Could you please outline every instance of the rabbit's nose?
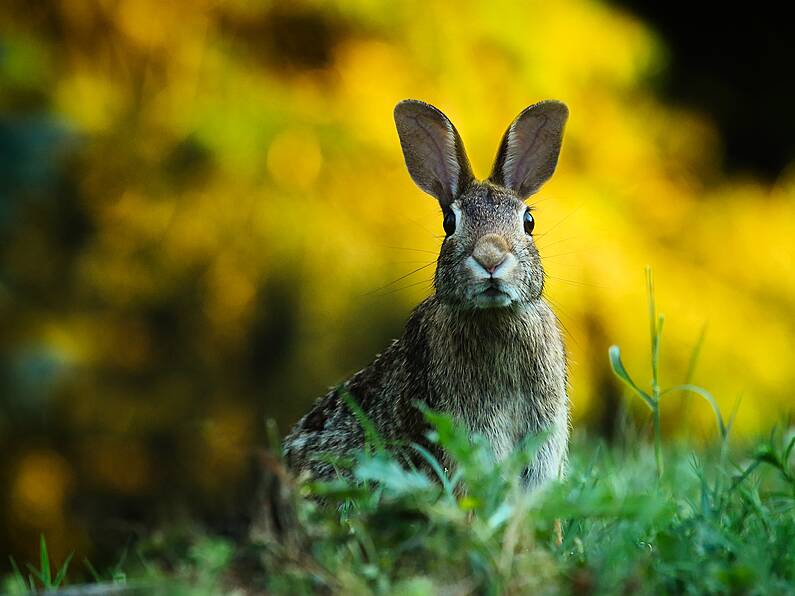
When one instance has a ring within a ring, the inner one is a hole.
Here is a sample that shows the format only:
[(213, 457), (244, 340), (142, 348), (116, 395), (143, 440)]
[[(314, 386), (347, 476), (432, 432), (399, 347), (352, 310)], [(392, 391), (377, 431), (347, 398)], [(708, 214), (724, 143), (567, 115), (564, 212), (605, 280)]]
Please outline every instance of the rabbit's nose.
[(504, 238), (497, 234), (487, 234), (480, 238), (476, 244), (472, 256), (488, 273), (493, 274), (500, 265), (505, 260), (509, 248)]

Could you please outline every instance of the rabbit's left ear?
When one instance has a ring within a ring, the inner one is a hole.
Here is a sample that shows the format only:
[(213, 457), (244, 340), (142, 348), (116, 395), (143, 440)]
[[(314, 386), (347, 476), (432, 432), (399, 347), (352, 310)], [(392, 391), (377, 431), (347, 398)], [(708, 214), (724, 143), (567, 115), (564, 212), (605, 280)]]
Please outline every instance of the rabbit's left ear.
[(398, 103), (394, 111), (394, 117), (407, 168), (413, 180), (422, 190), (436, 197), (443, 207), (449, 206), (464, 191), (473, 178), (470, 165), (461, 140), (455, 128), (448, 118), (438, 109), (424, 102), (409, 99)]
[(537, 191), (554, 173), (561, 148), (563, 132), (568, 116), (568, 108), (561, 102), (553, 100), (546, 100), (533, 105), (522, 111), (509, 127), (502, 140), (489, 180), (515, 191), (520, 198), (524, 199)]

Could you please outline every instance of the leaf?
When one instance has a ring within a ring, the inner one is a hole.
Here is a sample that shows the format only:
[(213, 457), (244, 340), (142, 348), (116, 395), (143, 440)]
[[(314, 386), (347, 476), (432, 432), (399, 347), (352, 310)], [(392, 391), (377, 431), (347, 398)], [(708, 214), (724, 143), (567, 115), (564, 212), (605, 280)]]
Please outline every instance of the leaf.
[(481, 504), (479, 500), (471, 495), (464, 495), (459, 502), (459, 506), (461, 510), (466, 511), (472, 511), (478, 508)]
[(468, 431), (459, 425), (454, 424), (453, 419), (448, 415), (433, 411), (421, 402), (417, 402), (417, 406), (423, 414), (426, 419), (435, 429), (435, 435), (429, 435), (433, 438), (450, 454), (460, 463), (470, 460), (472, 453), (472, 443)]
[(710, 405), (714, 413), (720, 434), (721, 437), (724, 441), (727, 436), (727, 429), (722, 417), (717, 403), (713, 396), (706, 390), (701, 387), (691, 384), (682, 384), (667, 389), (661, 393), (661, 396), (672, 392), (680, 391), (685, 392), (690, 392), (700, 396), (706, 400)]
[(353, 500), (364, 498), (370, 495), (371, 491), (363, 486), (356, 486), (344, 481), (340, 479), (335, 480), (310, 482), (304, 485), (310, 496), (321, 497), (338, 501)]
[(376, 451), (385, 451), (385, 444), (374, 424), (348, 390), (341, 386), (337, 390), (340, 396), (354, 415), (363, 430), (365, 437), (365, 446), (374, 447)]
[(414, 472), (405, 470), (392, 458), (382, 455), (372, 457), (366, 457), (355, 467), (354, 474), (357, 479), (364, 482), (369, 481), (376, 481), (392, 492), (397, 494), (423, 492), (433, 487), (429, 478), (420, 472)]
[(539, 449), (546, 441), (549, 437), (551, 433), (548, 427), (536, 433), (530, 433), (524, 436), (518, 444), (509, 455), (505, 462), (500, 465), (510, 474), (517, 474), (521, 475), (527, 467), (534, 462), (537, 453)]
[(426, 461), (437, 476), (442, 484), (446, 494), (451, 495), (453, 494), (454, 487), (437, 458), (432, 455), (426, 448), (415, 442), (411, 442), (411, 447), (420, 454), (421, 457)]
[(532, 461), (539, 449), (552, 434), (550, 426), (534, 433), (528, 433), (522, 438), (512, 453), (512, 457), (517, 457), (521, 462), (526, 464)]
[(620, 353), (620, 349), (616, 344), (609, 347), (609, 358), (612, 369), (616, 376), (634, 391), (638, 396), (642, 398), (649, 408), (654, 411), (656, 405), (653, 399), (645, 392), (636, 385), (627, 372), (621, 360)]
[(792, 451), (795, 446), (795, 435), (792, 436), (784, 452), (783, 462), (788, 465), (789, 458)]
[(777, 455), (770, 445), (765, 444), (757, 447), (753, 457), (757, 461), (761, 463), (766, 463), (778, 469), (782, 469), (782, 463)]
[(494, 531), (504, 524), (510, 518), (514, 511), (514, 505), (508, 500), (504, 500), (494, 513), (487, 519), (487, 526)]

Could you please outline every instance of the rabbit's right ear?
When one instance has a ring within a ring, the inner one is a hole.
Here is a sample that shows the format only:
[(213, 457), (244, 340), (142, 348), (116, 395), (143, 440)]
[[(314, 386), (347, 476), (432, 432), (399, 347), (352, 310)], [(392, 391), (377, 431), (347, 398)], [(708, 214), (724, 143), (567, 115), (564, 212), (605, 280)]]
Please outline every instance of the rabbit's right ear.
[(416, 100), (404, 100), (397, 104), (394, 111), (396, 125), (407, 168), (414, 182), (424, 191), (436, 197), (443, 207), (452, 203), (467, 186), (473, 177), (470, 165), (464, 150), (462, 142), (455, 128), (448, 118), (438, 109), (426, 103)]
[(537, 191), (554, 173), (561, 148), (564, 128), (568, 117), (568, 108), (561, 101), (547, 100), (528, 107), (510, 125), (503, 138), (489, 180), (494, 183), (510, 188), (523, 200)]

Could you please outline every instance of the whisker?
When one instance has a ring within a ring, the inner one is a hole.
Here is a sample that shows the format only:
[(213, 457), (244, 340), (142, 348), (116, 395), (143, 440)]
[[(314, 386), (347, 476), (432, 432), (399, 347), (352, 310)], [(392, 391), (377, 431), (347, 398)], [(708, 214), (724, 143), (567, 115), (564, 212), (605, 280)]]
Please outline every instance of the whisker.
[(420, 285), (425, 283), (429, 283), (429, 288), (432, 287), (433, 278), (427, 278), (429, 279), (422, 280), (403, 286), (384, 292), (377, 294), (373, 295), (373, 293), (363, 295), (366, 296), (370, 295), (375, 298), (379, 298), (390, 295), (403, 290)]
[(550, 298), (547, 294), (544, 299), (553, 306), (557, 315), (557, 319), (566, 334), (578, 347), (582, 347), (580, 343), (574, 335), (568, 328), (562, 319), (565, 316), (571, 322), (575, 322), (575, 318), (568, 312), (561, 307), (559, 302)]
[(415, 218), (408, 218), (408, 221), (419, 227), (430, 235), (435, 238), (440, 238), (440, 236), (437, 236), (435, 232), (426, 227), (424, 224), (420, 223), (420, 220)]
[(424, 260), (409, 260), (407, 261), (389, 261), (388, 264), (392, 265), (413, 264), (415, 265), (420, 263), (425, 264), (428, 262)]
[(610, 289), (606, 286), (596, 284), (563, 278), (558, 277), (547, 274), (549, 273), (544, 273), (546, 278), (573, 285), (577, 286), (597, 288), (604, 289)]
[(544, 233), (548, 234), (580, 210), (583, 206), (578, 206), (573, 209), (570, 213), (565, 216), (551, 227), (546, 229)]
[(402, 247), (388, 246), (384, 247), (384, 248), (396, 250), (400, 250), (418, 252), (419, 252), (437, 255), (439, 251), (433, 251), (421, 249), (413, 248)]
[(555, 197), (549, 196), (551, 195), (547, 195), (545, 196), (527, 203), (528, 206), (532, 208), (541, 203), (543, 203)]
[(422, 270), (435, 264), (437, 261), (433, 261), (415, 269), (404, 275), (403, 275), (389, 283), (376, 289), (361, 295), (360, 297), (365, 297), (376, 293), (391, 286), (400, 281)]
[(539, 251), (545, 250), (549, 247), (562, 242), (566, 242), (568, 241), (575, 240), (579, 237), (577, 236), (574, 236), (566, 238), (560, 239), (550, 242), (546, 244), (542, 247), (540, 246), (538, 247)]
[(569, 252), (559, 253), (551, 255), (547, 255), (545, 254), (541, 256), (542, 260), (572, 255), (577, 254), (581, 254), (582, 251), (571, 251)]

